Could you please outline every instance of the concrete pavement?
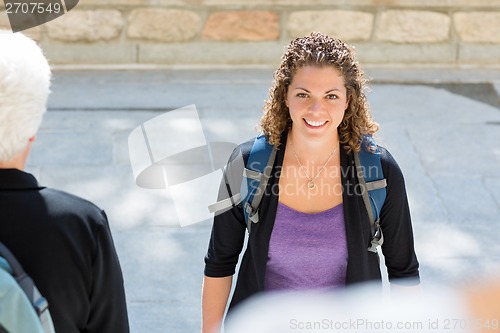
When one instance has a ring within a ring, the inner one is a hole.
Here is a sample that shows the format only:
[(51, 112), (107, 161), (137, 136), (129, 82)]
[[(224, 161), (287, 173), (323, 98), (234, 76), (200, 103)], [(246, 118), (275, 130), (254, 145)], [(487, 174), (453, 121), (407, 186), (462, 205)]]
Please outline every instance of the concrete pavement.
[[(238, 143), (253, 137), (272, 78), (272, 69), (260, 68), (179, 70), (163, 69), (152, 71), (55, 71), (49, 107), (28, 163), (28, 170), (37, 175), (41, 184), (69, 191), (95, 202), (107, 211), (124, 273), (132, 332), (198, 332), (200, 327), (200, 298), (204, 256), (210, 232), (210, 221), (180, 228), (170, 193), (166, 190), (149, 190), (136, 187), (129, 161), (127, 139), (131, 131), (145, 121), (174, 109), (195, 103), (203, 123), (207, 141), (226, 141)], [(500, 70), (426, 70), (372, 69), (367, 71), (374, 83), (368, 96), (374, 116), (381, 126), (379, 142), (390, 150), (404, 171), (410, 202), (423, 285), (439, 283), (469, 283), (495, 273), (500, 274), (500, 147), (500, 80)]]

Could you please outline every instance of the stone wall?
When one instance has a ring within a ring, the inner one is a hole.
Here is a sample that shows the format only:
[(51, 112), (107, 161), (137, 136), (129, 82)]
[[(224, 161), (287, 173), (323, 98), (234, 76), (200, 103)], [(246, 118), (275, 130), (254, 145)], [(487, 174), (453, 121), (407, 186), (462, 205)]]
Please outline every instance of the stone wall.
[[(285, 46), (292, 38), (308, 34), (312, 31), (321, 31), (355, 45), (360, 61), (372, 65), (397, 66), (495, 67), (500, 65), (500, 0), (210, 0), (81, 0), (77, 7), (65, 15), (41, 26), (28, 30), (29, 34), (39, 41), (53, 64), (166, 64), (170, 65), (245, 64), (277, 64)], [(3, 11), (0, 15), (0, 26), (9, 27), (6, 15)]]

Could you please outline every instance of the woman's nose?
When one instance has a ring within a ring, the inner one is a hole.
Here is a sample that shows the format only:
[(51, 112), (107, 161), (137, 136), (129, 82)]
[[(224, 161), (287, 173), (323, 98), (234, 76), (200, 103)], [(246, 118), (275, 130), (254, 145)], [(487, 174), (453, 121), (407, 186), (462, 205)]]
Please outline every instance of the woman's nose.
[(312, 100), (311, 103), (310, 108), (310, 112), (317, 112), (321, 110), (322, 109), (322, 105), (321, 101), (317, 100)]

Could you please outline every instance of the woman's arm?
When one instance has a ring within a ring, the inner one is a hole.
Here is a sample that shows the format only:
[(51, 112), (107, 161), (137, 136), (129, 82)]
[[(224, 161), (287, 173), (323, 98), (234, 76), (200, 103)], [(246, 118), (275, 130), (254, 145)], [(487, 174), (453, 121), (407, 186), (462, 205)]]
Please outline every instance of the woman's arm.
[(384, 241), (382, 248), (389, 277), (390, 284), (397, 284), (409, 286), (419, 284), (419, 264), (414, 249), (414, 243), (410, 212), (405, 186), (404, 178), (401, 170), (392, 156), (387, 150), (382, 149), (382, 153), (381, 160), (385, 178), (387, 179), (387, 196), (381, 212), (381, 225), (384, 236)]
[[(215, 214), (207, 253), (205, 257), (205, 266), (202, 293), (202, 333), (212, 333), (219, 332), (230, 293), (232, 284), (232, 277), (235, 273), (236, 266), (245, 241), (246, 225), (241, 204), (226, 211)], [(235, 149), (232, 154), (225, 170), (219, 193), (218, 200), (230, 198), (239, 191), (242, 183), (243, 169), (246, 161), (241, 159), (247, 156), (254, 141), (249, 141)]]
[(205, 276), (204, 277), (202, 292), (202, 333), (214, 333), (219, 332), (232, 285), (232, 276), (222, 277), (216, 278)]

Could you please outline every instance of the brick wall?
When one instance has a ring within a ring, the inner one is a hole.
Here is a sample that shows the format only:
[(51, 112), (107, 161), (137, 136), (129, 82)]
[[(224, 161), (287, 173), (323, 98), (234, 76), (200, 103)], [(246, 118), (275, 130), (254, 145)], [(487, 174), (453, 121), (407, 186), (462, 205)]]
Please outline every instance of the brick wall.
[[(321, 31), (340, 38), (356, 46), (359, 58), (365, 64), (395, 66), (402, 65), (462, 67), (488, 67), (500, 65), (500, 0), (211, 0), (80, 0), (78, 6), (67, 14), (42, 26), (31, 29), (27, 32), (41, 43), (52, 63), (67, 64), (276, 64), (290, 39), (308, 34), (312, 31)], [(0, 26), (8, 27), (6, 13), (0, 13)]]

